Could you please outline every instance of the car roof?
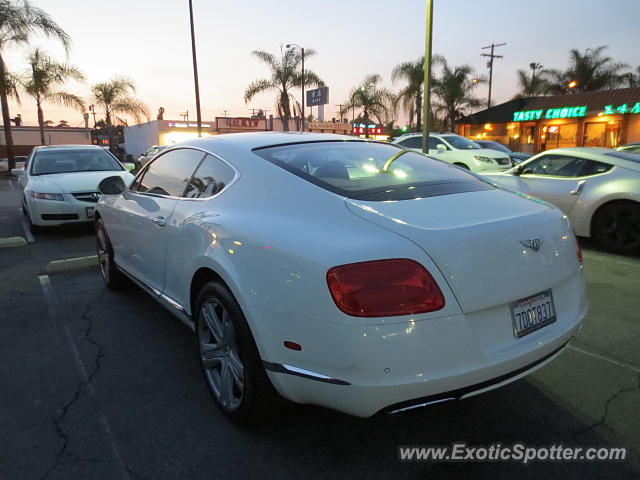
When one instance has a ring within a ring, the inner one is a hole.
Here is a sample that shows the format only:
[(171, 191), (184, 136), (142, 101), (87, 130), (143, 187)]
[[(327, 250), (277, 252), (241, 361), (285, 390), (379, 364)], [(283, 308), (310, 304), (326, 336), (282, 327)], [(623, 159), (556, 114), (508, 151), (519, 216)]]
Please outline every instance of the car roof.
[[(640, 162), (628, 160), (620, 156), (616, 156), (615, 154), (623, 154), (626, 152), (621, 152), (614, 149), (582, 147), (572, 147), (568, 148), (563, 148), (547, 150), (539, 153), (533, 158), (538, 157), (542, 154), (558, 154), (575, 155), (580, 157), (608, 163), (613, 165), (638, 171), (640, 171)], [(626, 154), (629, 155), (636, 155), (634, 154)]]
[(357, 137), (344, 135), (323, 133), (295, 132), (252, 132), (248, 133), (243, 133), (221, 134), (208, 137), (199, 138), (183, 141), (174, 146), (190, 146), (205, 149), (212, 149), (218, 147), (238, 147), (250, 150), (257, 148), (280, 145), (307, 142), (332, 141), (366, 141)]
[(88, 149), (86, 148), (92, 149), (96, 149), (103, 148), (102, 146), (87, 144), (69, 144), (65, 145), (47, 145), (35, 146), (33, 150), (50, 149)]

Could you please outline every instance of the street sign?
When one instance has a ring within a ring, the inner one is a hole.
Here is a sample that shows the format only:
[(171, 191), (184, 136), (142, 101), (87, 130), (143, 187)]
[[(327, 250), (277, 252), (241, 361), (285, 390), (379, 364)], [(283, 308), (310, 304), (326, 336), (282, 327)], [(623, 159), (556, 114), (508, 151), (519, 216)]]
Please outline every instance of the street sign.
[(306, 103), (308, 107), (323, 105), (329, 103), (329, 87), (325, 86), (317, 89), (309, 90), (306, 93)]

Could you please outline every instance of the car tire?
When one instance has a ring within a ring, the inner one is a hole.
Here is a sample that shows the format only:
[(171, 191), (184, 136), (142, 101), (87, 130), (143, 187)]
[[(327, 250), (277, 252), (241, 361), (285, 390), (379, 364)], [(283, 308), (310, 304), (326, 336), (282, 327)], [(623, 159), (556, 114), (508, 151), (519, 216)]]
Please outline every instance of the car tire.
[(601, 247), (611, 252), (625, 255), (640, 252), (640, 204), (630, 201), (617, 201), (604, 206), (597, 213), (593, 225), (593, 235)]
[(201, 289), (195, 304), (195, 335), (196, 347), (202, 371), (210, 392), (221, 411), (232, 420), (242, 422), (252, 422), (271, 416), (277, 412), (280, 401), (279, 396), (272, 385), (263, 366), (258, 350), (246, 320), (237, 302), (229, 290), (219, 282), (209, 282)]
[(467, 164), (457, 162), (453, 164), (464, 169), (469, 170), (471, 169), (466, 165)]
[(110, 290), (118, 290), (122, 288), (125, 282), (125, 275), (115, 266), (114, 259), (113, 249), (103, 221), (102, 219), (98, 219), (95, 224), (97, 253), (100, 272), (105, 284)]

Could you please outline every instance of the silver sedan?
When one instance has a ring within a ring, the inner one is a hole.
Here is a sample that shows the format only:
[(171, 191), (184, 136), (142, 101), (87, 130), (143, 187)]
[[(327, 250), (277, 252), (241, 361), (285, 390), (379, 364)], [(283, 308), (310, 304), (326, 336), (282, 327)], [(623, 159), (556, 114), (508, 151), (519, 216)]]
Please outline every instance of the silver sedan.
[(531, 195), (555, 205), (565, 212), (578, 236), (593, 237), (606, 249), (617, 253), (630, 254), (640, 252), (640, 155), (631, 153), (599, 148), (566, 148), (545, 151), (511, 169), (504, 172), (488, 173), (483, 176), (510, 189)]

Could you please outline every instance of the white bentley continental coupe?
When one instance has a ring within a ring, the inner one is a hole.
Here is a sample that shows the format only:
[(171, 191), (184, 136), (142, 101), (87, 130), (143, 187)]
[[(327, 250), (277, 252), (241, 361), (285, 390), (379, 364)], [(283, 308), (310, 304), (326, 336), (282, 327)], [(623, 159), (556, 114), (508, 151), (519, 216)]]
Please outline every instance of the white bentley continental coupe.
[(95, 218), (100, 269), (108, 287), (116, 289), (129, 277), (192, 329), (204, 376), (217, 404), (227, 416), (245, 420), (268, 414), (281, 397), (300, 403), (317, 404), (366, 418), (379, 412), (394, 413), (444, 401), (462, 399), (520, 379), (556, 358), (578, 330), (587, 309), (580, 251), (568, 220), (559, 209), (542, 201), (500, 189), (473, 173), (398, 146), (331, 134), (248, 133), (193, 140), (171, 147), (154, 158), (127, 186), (120, 175), (102, 180)]

